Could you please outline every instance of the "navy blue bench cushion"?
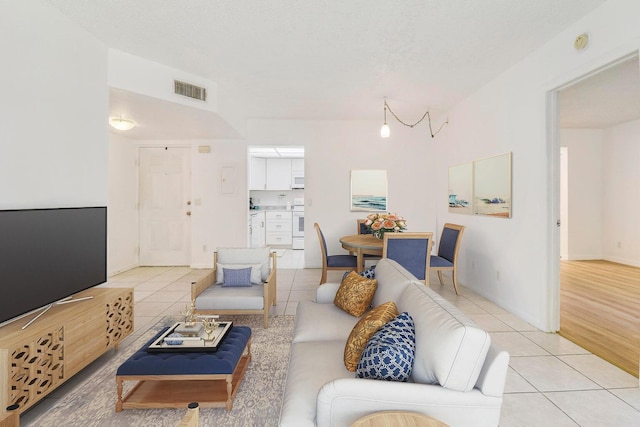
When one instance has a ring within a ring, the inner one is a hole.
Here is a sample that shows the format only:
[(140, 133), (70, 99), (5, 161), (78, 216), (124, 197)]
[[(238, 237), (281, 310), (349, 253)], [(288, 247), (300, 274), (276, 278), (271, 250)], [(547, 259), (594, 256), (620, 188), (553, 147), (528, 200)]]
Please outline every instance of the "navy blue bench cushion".
[(150, 353), (145, 350), (163, 333), (169, 328), (164, 328), (128, 359), (118, 368), (116, 375), (175, 375), (220, 374), (232, 374), (251, 335), (251, 329), (246, 326), (233, 326), (216, 352), (190, 353)]

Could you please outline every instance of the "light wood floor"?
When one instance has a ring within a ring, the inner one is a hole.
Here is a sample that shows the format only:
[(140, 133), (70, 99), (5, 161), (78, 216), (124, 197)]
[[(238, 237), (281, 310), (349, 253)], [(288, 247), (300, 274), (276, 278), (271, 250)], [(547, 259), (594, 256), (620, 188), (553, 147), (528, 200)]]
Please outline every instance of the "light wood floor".
[(640, 268), (599, 260), (588, 261), (561, 261), (561, 272), (560, 334), (577, 344), (637, 377), (639, 373), (640, 343)]

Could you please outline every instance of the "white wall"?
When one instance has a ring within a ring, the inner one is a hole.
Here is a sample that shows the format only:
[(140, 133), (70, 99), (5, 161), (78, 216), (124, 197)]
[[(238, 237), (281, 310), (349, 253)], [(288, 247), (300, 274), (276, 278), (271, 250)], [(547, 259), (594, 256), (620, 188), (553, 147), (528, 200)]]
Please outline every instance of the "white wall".
[(604, 216), (603, 239), (603, 246), (604, 258), (613, 261), (631, 265), (640, 266), (640, 230), (638, 219), (638, 212), (640, 208), (640, 167), (640, 119), (613, 127), (605, 129), (602, 157), (604, 175), (605, 197), (603, 201)]
[[(212, 253), (219, 247), (246, 247), (248, 236), (248, 195), (247, 146), (245, 142), (236, 140), (228, 141), (218, 140), (214, 141), (194, 141), (192, 171), (193, 199), (200, 199), (201, 204), (194, 206), (192, 217), (192, 267), (212, 267)], [(222, 193), (221, 173), (223, 166), (232, 170), (233, 193)], [(211, 153), (197, 153), (197, 146), (204, 144), (211, 145)]]
[(559, 211), (561, 224), (560, 233), (560, 259), (569, 259), (568, 239), (569, 241), (568, 224), (569, 223), (568, 216), (568, 151), (567, 147), (560, 147), (560, 202)]
[[(548, 92), (638, 49), (640, 45), (640, 26), (636, 25), (640, 12), (640, 3), (633, 0), (611, 0), (564, 31), (551, 41), (465, 100), (450, 111), (445, 143), (438, 144), (436, 178), (440, 199), (446, 196), (447, 167), (472, 160), (509, 151), (513, 152), (513, 217), (509, 219), (467, 216), (448, 213), (446, 204), (438, 204), (438, 224), (447, 221), (461, 223), (467, 226), (461, 251), (462, 265), (460, 281), (527, 321), (544, 330), (555, 330), (558, 326), (557, 308), (559, 275), (556, 269), (559, 255), (558, 231), (555, 226), (557, 201), (553, 200), (558, 172), (552, 167), (558, 154), (548, 138)], [(590, 46), (582, 52), (574, 51), (573, 44), (575, 37), (586, 31), (590, 34)]]
[(315, 222), (319, 223), (325, 236), (329, 254), (345, 253), (339, 243), (339, 236), (355, 233), (356, 219), (363, 218), (366, 213), (350, 211), (350, 170), (369, 169), (387, 169), (388, 183), (388, 209), (406, 217), (409, 231), (433, 231), (437, 234), (436, 226), (433, 169), (435, 147), (440, 141), (430, 139), (425, 128), (405, 128), (399, 124), (390, 123), (393, 135), (387, 140), (379, 137), (380, 121), (353, 121), (253, 120), (248, 123), (248, 145), (305, 145), (305, 267), (310, 268), (321, 268), (321, 258), (319, 242), (313, 226)]
[[(114, 241), (110, 255), (109, 273), (125, 270), (129, 264), (138, 265), (138, 213), (137, 209), (139, 148), (143, 146), (185, 146), (191, 148), (191, 201), (191, 266), (195, 268), (210, 268), (212, 264), (212, 254), (216, 247), (230, 246), (235, 247), (246, 246), (248, 229), (247, 148), (245, 143), (236, 141), (196, 140), (132, 140), (112, 135), (109, 167), (110, 177), (110, 202), (113, 206), (110, 225), (110, 236)], [(232, 175), (234, 191), (229, 194), (221, 192), (221, 167), (230, 167), (235, 171)], [(207, 145), (211, 147), (210, 153), (200, 153), (197, 148), (202, 145)]]
[(131, 268), (138, 266), (138, 248), (139, 244), (138, 217), (138, 145), (135, 141), (113, 131), (109, 136), (109, 177), (108, 254), (108, 275), (113, 275)]
[(566, 259), (572, 260), (589, 259), (604, 259), (630, 265), (640, 266), (640, 229), (637, 225), (637, 212), (640, 208), (640, 170), (637, 166), (640, 162), (640, 119), (604, 129), (562, 129), (561, 134), (561, 144), (568, 148), (569, 166), (568, 220), (566, 224), (568, 231), (568, 253)]
[[(310, 268), (321, 267), (320, 248), (312, 223), (319, 222), (323, 228), (330, 253), (344, 252), (337, 241), (341, 235), (354, 234), (356, 219), (365, 216), (363, 212), (350, 212), (350, 170), (355, 169), (387, 169), (389, 184), (389, 209), (407, 217), (409, 231), (434, 231), (437, 236), (432, 180), (432, 169), (426, 165), (432, 157), (435, 143), (421, 130), (394, 128), (394, 136), (388, 140), (381, 140), (378, 134), (380, 123), (351, 121), (308, 121), (262, 120), (249, 122), (252, 137), (246, 140), (142, 141), (129, 141), (137, 145), (187, 145), (192, 147), (192, 198), (194, 202), (191, 218), (192, 268), (212, 267), (212, 253), (217, 247), (234, 246), (246, 246), (248, 235), (248, 145), (305, 145), (305, 224), (305, 265)], [(120, 169), (128, 177), (137, 158), (137, 152), (120, 148), (111, 159), (110, 168), (114, 188), (120, 185), (114, 181)], [(220, 175), (222, 166), (233, 169), (234, 191), (230, 194), (222, 194)], [(119, 217), (122, 222), (113, 225), (112, 231), (127, 232), (127, 215), (124, 211)], [(198, 153), (198, 145), (211, 145), (211, 153)], [(112, 139), (112, 145), (123, 142)], [(127, 209), (129, 201), (120, 205)]]
[(107, 205), (107, 117), (108, 113), (107, 62), (107, 48), (45, 2), (35, 1), (0, 2), (0, 50), (2, 54), (0, 80), (4, 82), (0, 102), (0, 208), (33, 208)]
[[(217, 102), (217, 87), (216, 83), (202, 77), (189, 73), (115, 49), (109, 49), (108, 53), (109, 63), (108, 82), (109, 86), (192, 107), (214, 112), (218, 111)], [(207, 88), (207, 99), (203, 101), (175, 94), (173, 90), (175, 80), (181, 81)]]
[(599, 129), (562, 129), (560, 135), (560, 145), (567, 147), (568, 155), (568, 178), (567, 223), (561, 226), (567, 228), (567, 260), (603, 259), (603, 214), (604, 180), (602, 160), (603, 150), (603, 131)]

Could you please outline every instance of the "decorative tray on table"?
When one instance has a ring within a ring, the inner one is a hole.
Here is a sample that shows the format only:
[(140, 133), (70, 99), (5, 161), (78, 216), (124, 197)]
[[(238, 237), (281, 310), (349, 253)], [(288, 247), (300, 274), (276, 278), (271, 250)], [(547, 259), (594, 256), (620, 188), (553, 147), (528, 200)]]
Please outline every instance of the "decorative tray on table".
[(204, 330), (202, 323), (198, 322), (193, 326), (188, 326), (183, 322), (179, 322), (170, 327), (151, 344), (147, 349), (148, 352), (215, 352), (229, 332), (233, 324), (231, 321), (220, 321), (209, 336)]

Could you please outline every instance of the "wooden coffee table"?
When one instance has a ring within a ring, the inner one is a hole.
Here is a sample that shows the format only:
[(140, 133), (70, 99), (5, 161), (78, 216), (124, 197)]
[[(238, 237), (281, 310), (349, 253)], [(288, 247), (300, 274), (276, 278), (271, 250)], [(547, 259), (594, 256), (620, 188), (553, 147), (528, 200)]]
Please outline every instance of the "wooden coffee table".
[(399, 426), (406, 427), (448, 427), (448, 425), (438, 420), (420, 413), (401, 411), (382, 411), (365, 416), (353, 423), (350, 427), (395, 427)]
[[(232, 409), (235, 396), (251, 358), (251, 329), (245, 326), (234, 326), (216, 352), (161, 353), (147, 352), (146, 348), (166, 330), (165, 328), (120, 366), (116, 374), (117, 392), (116, 413), (125, 409), (142, 408), (183, 408), (192, 402), (198, 402), (201, 408), (225, 407), (228, 411)], [(123, 398), (123, 381), (138, 381)]]

